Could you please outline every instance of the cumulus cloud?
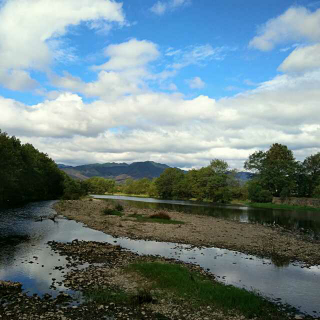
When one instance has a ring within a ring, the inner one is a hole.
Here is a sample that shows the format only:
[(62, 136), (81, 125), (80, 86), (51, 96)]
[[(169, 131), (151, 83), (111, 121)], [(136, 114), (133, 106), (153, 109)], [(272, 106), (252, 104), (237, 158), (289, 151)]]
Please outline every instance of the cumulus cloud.
[[(33, 69), (47, 71), (50, 64), (54, 58), (70, 52), (62, 50), (54, 40), (58, 39), (68, 31), (68, 27), (77, 25), (83, 21), (106, 21), (110, 23), (124, 23), (125, 19), (122, 10), (122, 4), (107, 0), (58, 0), (54, 1), (48, 0), (12, 0), (4, 2), (0, 10), (0, 70), (2, 73), (15, 72), (20, 72), (20, 80), (19, 84), (22, 89), (30, 85), (29, 75), (25, 74), (22, 76), (21, 72)], [(2, 85), (7, 86), (6, 82), (1, 81)]]
[(311, 71), (320, 68), (320, 43), (314, 45), (296, 48), (283, 62), (278, 69), (284, 72), (302, 72)]
[(88, 97), (99, 97), (105, 100), (115, 100), (116, 98), (130, 94), (137, 94), (147, 90), (146, 79), (165, 79), (163, 74), (156, 75), (149, 72), (148, 68), (149, 64), (160, 56), (157, 46), (151, 41), (132, 39), (123, 43), (110, 45), (104, 50), (108, 61), (102, 65), (92, 68), (98, 71), (97, 80), (90, 82), (83, 82), (79, 77), (75, 77), (65, 72), (63, 78), (56, 75), (51, 77), (52, 84), (58, 87), (66, 89), (86, 95)]
[(105, 49), (105, 53), (109, 60), (104, 64), (100, 66), (96, 67), (97, 69), (112, 70), (120, 70), (134, 68), (143, 67), (153, 60), (157, 59), (160, 54), (155, 44), (149, 41), (144, 40), (140, 41), (136, 39), (132, 39), (128, 41), (120, 44), (114, 44), (110, 45)]
[(320, 72), (316, 71), (297, 75), (280, 75), (269, 81), (262, 83), (256, 88), (229, 98), (217, 100), (204, 96), (188, 100), (176, 94), (163, 94), (152, 92), (144, 92), (119, 98), (115, 101), (98, 100), (87, 104), (77, 94), (65, 93), (53, 100), (48, 100), (31, 107), (9, 99), (0, 99), (3, 115), (0, 119), (0, 127), (9, 133), (16, 134), (24, 141), (30, 141), (57, 161), (74, 164), (88, 162), (152, 160), (184, 167), (207, 165), (212, 158), (222, 158), (228, 160), (233, 166), (241, 168), (244, 160), (253, 152), (258, 149), (268, 148), (274, 142), (284, 143), (294, 150), (300, 158), (316, 152), (320, 151), (320, 115), (318, 111), (320, 98)]
[(160, 16), (167, 12), (167, 11), (171, 11), (177, 9), (177, 8), (182, 6), (189, 5), (191, 2), (191, 0), (170, 0), (165, 2), (163, 1), (157, 1), (150, 9), (151, 12)]
[(250, 41), (249, 46), (263, 51), (268, 51), (273, 49), (277, 44), (292, 41), (301, 41), (299, 40), (314, 42), (320, 42), (320, 8), (313, 12), (303, 7), (293, 7), (288, 9), (285, 13), (275, 18), (270, 20), (264, 25), (260, 29), (257, 36), (256, 36)]
[(186, 82), (192, 90), (193, 89), (200, 89), (205, 87), (205, 83), (202, 81), (200, 77), (195, 77), (192, 79), (186, 80)]

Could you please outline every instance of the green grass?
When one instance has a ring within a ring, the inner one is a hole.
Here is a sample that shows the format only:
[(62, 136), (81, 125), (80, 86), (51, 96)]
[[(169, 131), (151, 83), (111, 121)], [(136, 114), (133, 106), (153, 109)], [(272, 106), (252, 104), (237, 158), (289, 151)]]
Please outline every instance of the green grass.
[(107, 208), (106, 208), (102, 210), (102, 214), (105, 215), (107, 215), (120, 216), (120, 217), (124, 215), (123, 213), (115, 209)]
[(152, 262), (133, 263), (126, 268), (130, 271), (134, 271), (139, 273), (149, 280), (153, 281), (153, 285), (154, 289), (158, 288), (173, 293), (178, 297), (190, 300), (190, 305), (196, 306), (207, 305), (212, 305), (229, 312), (235, 311), (240, 312), (247, 317), (259, 317), (259, 319), (286, 319), (285, 315), (279, 312), (275, 305), (264, 299), (257, 294), (238, 288), (221, 284), (213, 281), (195, 272), (191, 272), (187, 268), (180, 265), (166, 263)]
[(320, 208), (317, 208), (305, 206), (301, 206), (291, 205), (282, 204), (264, 203), (256, 203), (248, 202), (244, 202), (242, 203), (250, 207), (259, 208), (264, 208), (277, 209), (288, 210), (315, 211), (320, 212)]
[(132, 214), (128, 216), (131, 218), (136, 218), (136, 221), (139, 222), (157, 223), (168, 224), (184, 224), (184, 222), (183, 221), (167, 219), (160, 218), (156, 218), (151, 216), (146, 216), (139, 214)]
[(99, 304), (103, 304), (114, 303), (118, 305), (132, 306), (136, 306), (145, 303), (149, 303), (153, 302), (153, 298), (149, 291), (144, 289), (140, 289), (137, 293), (127, 293), (124, 291), (119, 289), (101, 288), (93, 289), (85, 292), (84, 294), (85, 298), (89, 301), (93, 301)]

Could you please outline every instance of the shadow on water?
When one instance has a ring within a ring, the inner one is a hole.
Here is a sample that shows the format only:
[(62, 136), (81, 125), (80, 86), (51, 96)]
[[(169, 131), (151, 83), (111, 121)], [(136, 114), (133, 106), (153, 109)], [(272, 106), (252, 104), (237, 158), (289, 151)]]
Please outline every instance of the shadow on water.
[(255, 208), (243, 206), (231, 205), (217, 205), (206, 203), (201, 203), (190, 201), (163, 200), (157, 199), (132, 197), (101, 195), (93, 195), (93, 197), (101, 199), (118, 200), (123, 200), (129, 203), (138, 209), (148, 208), (153, 209), (170, 210), (187, 213), (211, 216), (213, 217), (237, 221), (245, 223), (256, 223), (264, 225), (280, 226), (288, 230), (294, 231), (306, 235), (315, 240), (320, 240), (320, 212), (310, 211), (297, 211), (289, 210), (269, 209)]
[[(0, 234), (7, 239), (5, 252), (1, 246), (0, 255), (0, 279), (22, 282), (24, 290), (31, 295), (35, 293), (42, 295), (48, 292), (55, 297), (61, 290), (73, 295), (74, 293), (63, 286), (63, 276), (69, 272), (66, 259), (50, 249), (46, 242), (51, 241), (69, 242), (73, 240), (98, 241), (116, 244), (141, 255), (157, 255), (199, 265), (206, 270), (215, 274), (216, 278), (223, 283), (258, 291), (267, 297), (276, 301), (280, 299), (282, 303), (287, 303), (314, 317), (320, 316), (320, 306), (319, 287), (320, 267), (305, 268), (298, 264), (291, 264), (276, 255), (271, 259), (262, 259), (228, 250), (216, 248), (197, 248), (187, 245), (182, 245), (152, 241), (134, 240), (123, 238), (116, 238), (98, 231), (87, 228), (83, 224), (61, 218), (56, 219), (56, 223), (45, 218), (41, 223), (36, 221), (39, 216), (51, 216), (56, 213), (52, 208), (53, 201), (31, 204), (17, 211), (2, 211), (0, 215)], [(54, 280), (56, 288), (51, 287)], [(16, 239), (11, 244), (11, 239)], [(22, 238), (17, 238), (20, 234)]]

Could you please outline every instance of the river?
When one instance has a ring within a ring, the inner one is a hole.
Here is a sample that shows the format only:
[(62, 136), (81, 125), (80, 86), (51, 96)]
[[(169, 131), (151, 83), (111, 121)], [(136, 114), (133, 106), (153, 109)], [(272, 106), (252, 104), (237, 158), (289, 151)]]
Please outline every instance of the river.
[[(59, 217), (55, 222), (51, 220), (37, 221), (40, 216), (51, 216), (56, 213), (52, 207), (54, 201), (32, 203), (20, 208), (0, 210), (0, 279), (5, 280), (18, 281), (23, 284), (23, 289), (31, 295), (35, 293), (41, 295), (49, 293), (55, 296), (61, 291), (65, 291), (71, 295), (78, 294), (65, 288), (62, 283), (63, 277), (69, 270), (66, 266), (67, 262), (64, 257), (52, 251), (47, 242), (52, 240), (66, 242), (74, 240), (102, 241), (114, 244), (118, 244), (127, 249), (140, 254), (149, 254), (178, 259), (185, 262), (198, 264), (215, 275), (222, 282), (251, 290), (256, 290), (265, 296), (276, 301), (289, 304), (297, 308), (303, 313), (316, 317), (320, 317), (320, 267), (305, 268), (298, 264), (291, 264), (281, 267), (277, 267), (268, 259), (261, 259), (256, 257), (218, 248), (193, 248), (187, 245), (182, 245), (171, 243), (163, 243), (152, 241), (134, 240), (123, 238), (116, 238), (98, 231), (86, 227), (82, 224)], [(53, 277), (56, 281), (56, 289), (51, 287)]]

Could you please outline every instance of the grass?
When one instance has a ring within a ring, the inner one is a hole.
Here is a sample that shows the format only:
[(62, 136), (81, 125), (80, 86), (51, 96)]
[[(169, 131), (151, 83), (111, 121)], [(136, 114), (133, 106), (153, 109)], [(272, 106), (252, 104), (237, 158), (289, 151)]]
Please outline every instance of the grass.
[(125, 215), (121, 212), (115, 209), (110, 208), (106, 208), (102, 210), (102, 214), (105, 215), (121, 216)]
[(163, 212), (159, 212), (154, 214), (153, 214), (149, 217), (152, 219), (156, 219), (171, 220), (171, 218), (167, 213)]
[(95, 303), (102, 304), (114, 303), (116, 304), (130, 306), (135, 306), (140, 305), (144, 303), (152, 303), (153, 299), (151, 294), (149, 290), (143, 289), (139, 289), (137, 293), (126, 293), (125, 291), (118, 289), (102, 288), (97, 289), (93, 289), (86, 292), (84, 294), (87, 300), (97, 302)]
[(139, 222), (157, 223), (168, 224), (184, 224), (184, 222), (182, 221), (176, 220), (172, 220), (167, 218), (155, 217), (157, 214), (150, 216), (146, 216), (139, 214), (136, 213), (134, 214), (129, 215), (129, 217), (136, 218), (136, 221)]
[(212, 305), (222, 309), (227, 312), (236, 311), (241, 313), (247, 317), (259, 317), (259, 319), (286, 319), (286, 316), (279, 311), (275, 305), (259, 296), (258, 294), (234, 287), (215, 282), (195, 272), (189, 271), (186, 267), (179, 265), (166, 263), (152, 262), (141, 262), (132, 264), (127, 267), (128, 271), (134, 271), (139, 273), (147, 279), (152, 281), (154, 289), (158, 288), (173, 293), (178, 297), (190, 300), (190, 304), (196, 307), (204, 305)]

